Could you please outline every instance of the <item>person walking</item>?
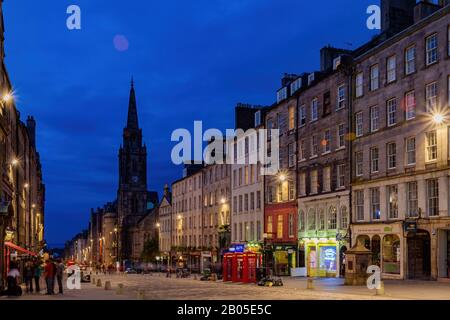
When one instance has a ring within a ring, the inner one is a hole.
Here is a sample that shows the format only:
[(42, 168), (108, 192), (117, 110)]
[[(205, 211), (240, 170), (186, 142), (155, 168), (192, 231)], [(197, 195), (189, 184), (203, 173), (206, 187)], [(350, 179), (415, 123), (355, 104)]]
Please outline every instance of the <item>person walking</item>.
[(46, 283), (47, 289), (47, 291), (46, 295), (50, 295), (54, 294), (53, 287), (54, 289), (54, 275), (55, 277), (53, 265), (50, 260), (47, 260), (45, 264), (44, 271), (44, 275)]
[(25, 264), (24, 271), (24, 275), (26, 286), (26, 292), (29, 293), (33, 293), (33, 284), (34, 270), (34, 266), (31, 260), (28, 260)]
[(63, 294), (63, 277), (65, 268), (64, 264), (61, 259), (58, 259), (57, 269), (56, 271), (59, 294)]
[(36, 260), (34, 266), (34, 273), (35, 289), (37, 293), (40, 293), (40, 278), (42, 274), (42, 269), (41, 264), (39, 260)]
[(17, 263), (13, 260), (10, 264), (10, 269), (7, 275), (7, 290), (4, 291), (0, 293), (0, 296), (6, 295), (9, 296), (21, 296), (22, 292), (21, 288), (18, 284), (20, 276), (20, 274)]

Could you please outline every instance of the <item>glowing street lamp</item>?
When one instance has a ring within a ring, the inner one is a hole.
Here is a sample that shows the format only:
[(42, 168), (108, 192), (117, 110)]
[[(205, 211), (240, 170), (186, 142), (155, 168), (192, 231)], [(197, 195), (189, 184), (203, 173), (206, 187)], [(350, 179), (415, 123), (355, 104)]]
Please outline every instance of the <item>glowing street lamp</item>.
[(156, 227), (159, 228), (160, 227), (160, 223), (156, 223)]
[(225, 204), (226, 203), (226, 199), (222, 197), (220, 201), (221, 201), (221, 204)]
[(434, 123), (438, 125), (442, 124), (444, 121), (444, 117), (443, 115), (439, 113), (435, 113), (432, 117)]
[(13, 94), (7, 93), (2, 97), (2, 101), (5, 103), (7, 103), (11, 101), (13, 97), (12, 95)]
[(19, 162), (18, 159), (14, 159), (11, 161), (11, 165), (14, 166), (18, 165)]
[(281, 182), (282, 182), (286, 181), (286, 175), (284, 174), (280, 174), (278, 178)]
[(29, 184), (27, 183), (25, 183), (24, 186), (25, 189), (28, 189), (29, 188)]

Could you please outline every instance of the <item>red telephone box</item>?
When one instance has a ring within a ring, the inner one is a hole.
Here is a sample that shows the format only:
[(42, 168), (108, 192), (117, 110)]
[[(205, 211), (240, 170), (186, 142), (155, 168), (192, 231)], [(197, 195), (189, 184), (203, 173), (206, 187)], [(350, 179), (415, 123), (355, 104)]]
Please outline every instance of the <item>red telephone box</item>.
[(226, 253), (223, 258), (223, 280), (224, 282), (228, 282), (232, 281), (233, 268), (233, 259), (234, 253)]
[(255, 253), (247, 252), (243, 255), (244, 270), (243, 275), (243, 282), (248, 283), (256, 283), (256, 263), (257, 257)]

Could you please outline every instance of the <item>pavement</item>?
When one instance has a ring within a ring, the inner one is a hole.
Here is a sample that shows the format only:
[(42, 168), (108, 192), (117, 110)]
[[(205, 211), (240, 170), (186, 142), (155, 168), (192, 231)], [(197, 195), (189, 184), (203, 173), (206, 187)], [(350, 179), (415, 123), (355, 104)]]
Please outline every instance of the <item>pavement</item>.
[[(136, 274), (130, 275), (94, 275), (95, 280), (101, 279), (103, 287), (98, 287), (91, 283), (81, 283), (81, 290), (69, 290), (65, 288), (64, 294), (48, 296), (41, 293), (26, 294), (17, 298), (0, 297), (0, 302), (4, 299), (25, 300), (412, 300), (450, 300), (450, 283), (446, 283), (430, 281), (385, 281), (385, 295), (377, 295), (366, 287), (344, 286), (343, 279), (315, 279), (313, 290), (307, 289), (306, 278), (283, 278), (284, 287), (260, 287), (254, 284), (225, 283), (221, 281), (213, 282), (205, 282), (194, 279), (194, 275), (187, 279), (171, 278), (166, 278), (164, 274), (157, 273), (141, 275)], [(104, 290), (105, 281), (110, 281), (112, 290)], [(123, 284), (123, 291), (120, 295), (116, 293), (119, 284)]]

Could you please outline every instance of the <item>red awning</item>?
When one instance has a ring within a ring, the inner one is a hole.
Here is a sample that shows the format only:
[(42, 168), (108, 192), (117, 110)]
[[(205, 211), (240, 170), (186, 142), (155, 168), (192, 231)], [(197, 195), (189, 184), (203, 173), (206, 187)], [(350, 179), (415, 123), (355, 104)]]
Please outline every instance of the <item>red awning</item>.
[(6, 246), (13, 249), (29, 255), (36, 256), (37, 256), (37, 254), (21, 247), (16, 245), (11, 242), (5, 242), (5, 246)]

